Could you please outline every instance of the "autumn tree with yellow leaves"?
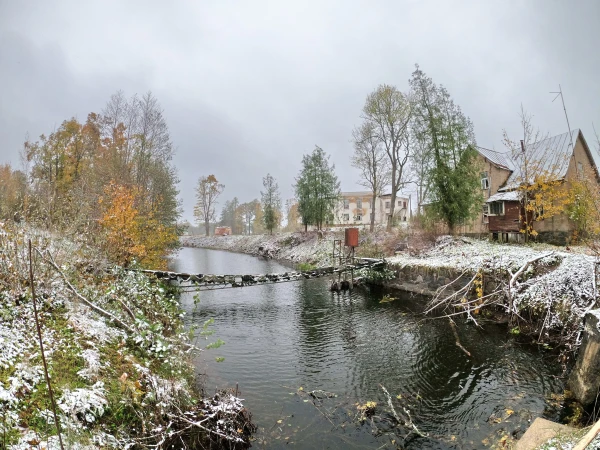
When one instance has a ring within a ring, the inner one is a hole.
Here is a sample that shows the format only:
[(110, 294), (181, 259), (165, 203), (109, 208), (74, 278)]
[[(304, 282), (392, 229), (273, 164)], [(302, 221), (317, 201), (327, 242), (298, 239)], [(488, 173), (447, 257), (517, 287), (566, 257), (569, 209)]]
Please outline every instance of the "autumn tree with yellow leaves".
[(139, 196), (139, 188), (120, 185), (111, 182), (106, 188), (103, 195), (99, 200), (102, 211), (102, 216), (100, 223), (105, 236), (104, 243), (105, 250), (112, 260), (125, 267), (136, 263), (144, 267), (150, 267), (156, 269), (166, 269), (166, 255), (178, 238), (175, 226), (166, 226), (159, 221), (153, 211), (143, 215), (136, 207), (136, 200)]
[(83, 123), (74, 118), (63, 121), (57, 129), (34, 140), (25, 141), (22, 157), (25, 165), (23, 172), (15, 171), (9, 166), (0, 168), (0, 215), (4, 219), (11, 216), (22, 217), (38, 226), (71, 235), (85, 236), (99, 244), (120, 264), (129, 264), (135, 260), (141, 264), (155, 267), (164, 266), (164, 257), (170, 249), (177, 246), (176, 225), (180, 212), (177, 187), (178, 179), (172, 160), (174, 154), (167, 123), (157, 99), (149, 92), (140, 97), (135, 95), (127, 99), (121, 91), (110, 98), (102, 113), (90, 113)]

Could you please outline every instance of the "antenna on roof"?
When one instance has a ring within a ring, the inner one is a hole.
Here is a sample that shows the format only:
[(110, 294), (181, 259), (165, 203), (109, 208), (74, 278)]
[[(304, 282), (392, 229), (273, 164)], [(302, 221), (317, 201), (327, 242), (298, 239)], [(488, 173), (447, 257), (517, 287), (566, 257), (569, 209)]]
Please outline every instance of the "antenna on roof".
[(557, 92), (549, 92), (552, 94), (557, 94), (555, 98), (554, 98), (552, 102), (554, 102), (560, 95), (565, 115), (568, 128), (571, 147), (571, 151), (575, 150), (574, 149), (571, 130), (568, 117), (567, 112), (564, 101), (563, 93), (562, 92), (561, 86), (559, 83), (559, 91)]

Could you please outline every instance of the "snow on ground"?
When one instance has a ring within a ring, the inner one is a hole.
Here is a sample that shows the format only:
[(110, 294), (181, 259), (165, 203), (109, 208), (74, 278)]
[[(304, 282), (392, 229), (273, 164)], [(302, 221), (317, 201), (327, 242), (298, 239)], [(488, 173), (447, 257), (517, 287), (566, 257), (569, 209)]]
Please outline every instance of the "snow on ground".
[[(54, 416), (48, 399), (29, 284), (27, 241), (31, 237), (33, 246), (39, 249), (34, 266), (34, 274), (43, 345), (53, 386), (58, 415), (67, 439), (66, 449), (125, 448), (137, 439), (148, 439), (123, 422), (114, 414), (121, 408), (133, 409), (146, 424), (161, 423), (162, 416), (153, 415), (158, 406), (167, 413), (195, 411), (195, 395), (187, 380), (194, 371), (188, 360), (189, 342), (181, 321), (182, 313), (176, 297), (166, 292), (160, 284), (150, 281), (144, 274), (120, 271), (109, 272), (87, 270), (107, 263), (91, 249), (67, 240), (23, 228), (4, 230), (0, 228), (0, 269), (0, 418), (0, 433), (8, 440), (7, 448), (16, 450), (36, 448), (58, 449), (57, 436), (46, 437), (54, 432)], [(80, 293), (90, 301), (128, 324), (131, 331), (125, 332), (78, 300), (55, 269), (42, 258), (52, 255), (60, 269)], [(134, 366), (145, 367), (143, 376), (128, 378), (126, 371), (135, 374)], [(107, 434), (104, 429), (117, 430)]]
[(557, 329), (574, 320), (579, 320), (594, 304), (594, 257), (578, 252), (567, 252), (562, 249), (545, 245), (531, 246), (498, 243), (487, 241), (464, 238), (455, 239), (447, 236), (439, 239), (433, 247), (418, 255), (402, 254), (389, 258), (388, 262), (400, 268), (409, 267), (419, 267), (431, 269), (442, 268), (455, 269), (458, 273), (465, 272), (473, 274), (482, 268), (486, 271), (507, 269), (514, 273), (529, 260), (545, 255), (537, 264), (549, 268), (537, 276), (534, 272), (534, 268), (530, 266), (520, 279), (516, 287), (515, 306), (520, 310), (526, 308), (538, 314), (546, 315), (545, 321), (546, 327)]
[(309, 263), (319, 266), (330, 265), (334, 239), (343, 239), (343, 232), (325, 232), (321, 234), (321, 239), (316, 232), (306, 233), (279, 233), (272, 235), (242, 235), (220, 236), (182, 236), (182, 242), (184, 246), (208, 248), (231, 251), (256, 255), (267, 254), (274, 258), (299, 263)]

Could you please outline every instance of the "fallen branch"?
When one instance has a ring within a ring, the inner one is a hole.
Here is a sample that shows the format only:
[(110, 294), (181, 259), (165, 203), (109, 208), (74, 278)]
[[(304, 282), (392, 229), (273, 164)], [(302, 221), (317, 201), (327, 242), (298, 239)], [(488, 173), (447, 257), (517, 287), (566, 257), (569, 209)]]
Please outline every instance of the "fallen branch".
[(455, 322), (450, 318), (448, 318), (455, 338), (456, 339), (455, 343), (457, 347), (458, 347), (469, 357), (471, 357), (471, 353), (463, 347), (460, 341), (457, 331)]
[(515, 284), (517, 281), (519, 276), (532, 264), (537, 261), (554, 254), (554, 252), (550, 252), (545, 254), (532, 258), (524, 263), (514, 274), (508, 269), (508, 271), (511, 276), (508, 287), (509, 299), (509, 311), (512, 312), (517, 312), (513, 310), (513, 302), (515, 291)]
[(69, 289), (79, 300), (102, 316), (111, 320), (120, 328), (125, 330), (132, 334), (134, 330), (115, 316), (109, 312), (96, 305), (81, 295), (73, 286), (55, 262), (48, 251), (48, 257), (45, 257), (36, 247), (35, 250), (43, 260), (53, 267), (61, 277)]
[(391, 396), (387, 390), (384, 386), (380, 384), (380, 386), (385, 394), (387, 398), (387, 402), (391, 409), (395, 419), (400, 423), (411, 428), (413, 432), (422, 437), (428, 437), (428, 435), (421, 432), (413, 422), (409, 410), (402, 406), (402, 408), (408, 419), (403, 421), (398, 415), (393, 406)]

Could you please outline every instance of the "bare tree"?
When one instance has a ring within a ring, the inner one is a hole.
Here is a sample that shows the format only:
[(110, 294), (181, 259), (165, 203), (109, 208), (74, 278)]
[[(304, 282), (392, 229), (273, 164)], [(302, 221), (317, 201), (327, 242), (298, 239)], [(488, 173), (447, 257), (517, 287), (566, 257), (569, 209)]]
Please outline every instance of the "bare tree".
[(376, 198), (381, 195), (383, 190), (391, 182), (390, 160), (377, 136), (375, 135), (373, 123), (365, 122), (353, 131), (354, 153), (351, 164), (361, 172), (361, 178), (358, 183), (366, 188), (370, 189), (372, 195), (370, 225), (370, 231), (373, 232), (374, 228), (376, 209)]
[(406, 95), (399, 91), (396, 87), (384, 84), (380, 86), (367, 97), (363, 110), (362, 118), (372, 128), (374, 137), (381, 143), (389, 160), (391, 175), (391, 204), (387, 222), (387, 231), (392, 229), (397, 193), (405, 186), (408, 173), (407, 166), (410, 154), (409, 124), (411, 116), (411, 103)]
[(244, 233), (249, 235), (253, 233), (252, 225), (256, 215), (256, 204), (259, 203), (257, 199), (253, 200), (253, 201), (241, 204), (240, 207), (242, 219), (244, 226)]
[(533, 229), (533, 222), (551, 217), (563, 211), (567, 198), (567, 190), (562, 188), (563, 175), (569, 163), (569, 157), (573, 150), (570, 146), (570, 152), (562, 152), (552, 147), (553, 140), (532, 125), (532, 116), (521, 107), (520, 116), (523, 135), (519, 141), (511, 139), (506, 130), (503, 130), (503, 143), (511, 153), (512, 158), (515, 163), (515, 170), (508, 183), (507, 188), (520, 191), (523, 210), (522, 220), (526, 242), (538, 233)]
[(197, 202), (194, 208), (194, 217), (196, 218), (198, 225), (204, 221), (206, 236), (209, 236), (210, 232), (210, 222), (215, 220), (215, 207), (217, 198), (222, 192), (225, 186), (219, 183), (214, 175), (210, 174), (208, 177), (204, 176), (199, 178), (196, 193)]
[(421, 214), (423, 204), (427, 201), (430, 189), (429, 173), (431, 172), (433, 165), (433, 154), (432, 150), (421, 136), (415, 134), (413, 138), (413, 149), (410, 166), (413, 178), (416, 185), (417, 203), (417, 214)]

